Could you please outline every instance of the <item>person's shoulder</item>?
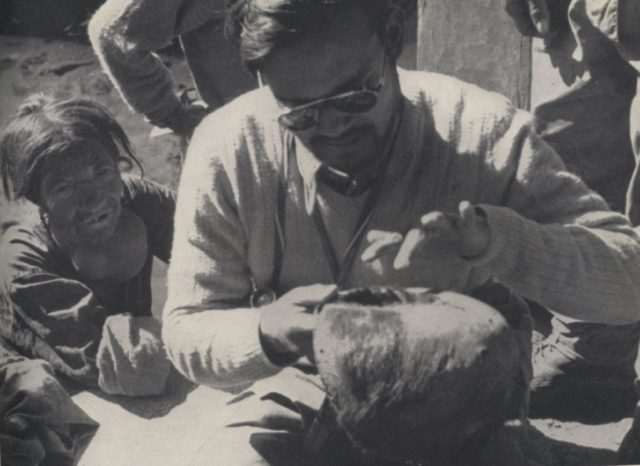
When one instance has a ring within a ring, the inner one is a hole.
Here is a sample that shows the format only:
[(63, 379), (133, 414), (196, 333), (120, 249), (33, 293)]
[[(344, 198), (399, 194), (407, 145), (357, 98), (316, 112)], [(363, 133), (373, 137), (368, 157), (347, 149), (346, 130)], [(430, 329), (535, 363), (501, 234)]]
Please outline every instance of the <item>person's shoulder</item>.
[(128, 174), (124, 174), (122, 178), (124, 190), (123, 191), (123, 205), (127, 207), (135, 213), (143, 217), (156, 214), (159, 210), (168, 209), (173, 211), (176, 193), (168, 187), (148, 179), (136, 175)]
[(454, 128), (458, 130), (478, 132), (485, 134), (502, 133), (516, 121), (525, 124), (531, 119), (531, 115), (524, 111), (519, 109), (506, 97), (498, 93), (484, 89), (474, 84), (466, 82), (454, 77), (433, 72), (400, 70), (400, 79), (403, 95), (422, 113), (428, 115), (428, 118), (440, 132), (446, 132)]
[(271, 94), (265, 86), (247, 92), (237, 97), (208, 115), (204, 119), (199, 127), (203, 129), (206, 134), (217, 134), (220, 140), (231, 140), (241, 137), (262, 136), (265, 128), (278, 123), (276, 118), (278, 110), (277, 104)]
[(413, 102), (426, 104), (433, 109), (442, 111), (452, 109), (461, 109), (472, 110), (478, 113), (512, 114), (517, 110), (512, 102), (502, 94), (484, 89), (479, 86), (448, 75), (433, 72), (421, 71), (409, 71), (400, 69), (399, 72), (402, 91), (406, 98)]
[(35, 212), (27, 211), (18, 219), (6, 228), (0, 240), (0, 278), (2, 282), (9, 282), (21, 276), (36, 272), (57, 270), (56, 262), (57, 252), (45, 226)]
[(222, 165), (229, 167), (234, 167), (250, 164), (258, 166), (274, 162), (276, 157), (274, 149), (279, 143), (282, 133), (277, 121), (278, 109), (277, 104), (267, 88), (259, 88), (243, 94), (205, 117), (196, 130), (189, 147), (186, 164), (190, 164), (197, 159), (199, 167)]

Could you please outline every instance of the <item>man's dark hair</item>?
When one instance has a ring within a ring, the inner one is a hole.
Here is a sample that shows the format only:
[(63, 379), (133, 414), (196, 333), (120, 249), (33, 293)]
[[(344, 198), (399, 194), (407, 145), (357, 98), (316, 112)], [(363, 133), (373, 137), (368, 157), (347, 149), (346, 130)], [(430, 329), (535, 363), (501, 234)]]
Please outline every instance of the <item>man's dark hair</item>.
[(412, 1), (408, 0), (229, 0), (227, 4), (226, 34), (229, 39), (239, 47), (242, 59), (251, 71), (257, 70), (268, 55), (283, 44), (290, 43), (307, 32), (324, 28), (334, 15), (339, 15), (355, 4), (360, 6), (371, 26), (378, 34), (382, 34), (386, 18), (393, 9), (408, 8)]
[(9, 199), (25, 198), (38, 204), (38, 193), (41, 176), (40, 169), (45, 159), (66, 153), (73, 148), (88, 141), (95, 141), (107, 149), (117, 162), (123, 161), (134, 162), (142, 172), (142, 167), (134, 155), (130, 142), (124, 131), (107, 109), (92, 100), (82, 98), (62, 97), (57, 98), (51, 95), (37, 94), (26, 99), (6, 125), (0, 138), (0, 166), (4, 195)]

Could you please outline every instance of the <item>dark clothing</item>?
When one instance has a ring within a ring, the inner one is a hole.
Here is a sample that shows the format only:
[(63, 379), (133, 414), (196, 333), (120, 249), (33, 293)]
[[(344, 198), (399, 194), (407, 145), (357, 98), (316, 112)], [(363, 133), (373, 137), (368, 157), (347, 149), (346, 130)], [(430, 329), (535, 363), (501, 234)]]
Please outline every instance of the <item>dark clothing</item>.
[(41, 360), (27, 360), (0, 346), (0, 420), (1, 456), (0, 463), (10, 466), (54, 465), (64, 466), (76, 464), (78, 459), (98, 429), (98, 424), (73, 402), (67, 393), (53, 375), (53, 370), (49, 364)]
[(59, 372), (85, 384), (97, 385), (99, 369), (96, 364), (96, 354), (107, 317), (125, 313), (135, 316), (151, 316), (151, 271), (154, 256), (168, 262), (173, 232), (173, 217), (175, 209), (175, 196), (171, 191), (152, 182), (135, 177), (124, 177), (122, 206), (139, 217), (147, 229), (148, 254), (144, 265), (138, 274), (126, 281), (104, 280), (87, 280), (80, 276), (64, 253), (56, 246), (42, 220), (36, 219), (9, 228), (2, 239), (2, 258), (0, 281), (0, 291), (10, 304), (0, 311), (0, 333), (26, 356), (45, 359)]

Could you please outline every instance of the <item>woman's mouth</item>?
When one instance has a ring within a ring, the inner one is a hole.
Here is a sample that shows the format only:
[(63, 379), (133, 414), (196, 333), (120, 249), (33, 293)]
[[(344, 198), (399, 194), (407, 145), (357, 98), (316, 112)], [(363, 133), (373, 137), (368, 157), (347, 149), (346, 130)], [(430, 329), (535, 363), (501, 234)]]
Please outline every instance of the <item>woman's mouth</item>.
[(111, 217), (111, 211), (103, 211), (96, 214), (91, 215), (82, 220), (82, 224), (87, 227), (93, 230), (99, 229), (105, 226), (109, 221)]

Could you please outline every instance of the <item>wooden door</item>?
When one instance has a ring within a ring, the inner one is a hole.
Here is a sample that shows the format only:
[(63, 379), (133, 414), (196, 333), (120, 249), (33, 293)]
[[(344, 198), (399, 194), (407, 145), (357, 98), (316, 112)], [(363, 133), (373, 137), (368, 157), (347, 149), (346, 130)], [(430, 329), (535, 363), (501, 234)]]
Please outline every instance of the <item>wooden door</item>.
[(520, 108), (530, 109), (531, 73), (531, 40), (520, 35), (504, 8), (505, 0), (418, 0), (417, 63), (417, 68), (452, 75), (490, 90), (499, 92), (508, 97)]

